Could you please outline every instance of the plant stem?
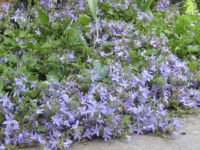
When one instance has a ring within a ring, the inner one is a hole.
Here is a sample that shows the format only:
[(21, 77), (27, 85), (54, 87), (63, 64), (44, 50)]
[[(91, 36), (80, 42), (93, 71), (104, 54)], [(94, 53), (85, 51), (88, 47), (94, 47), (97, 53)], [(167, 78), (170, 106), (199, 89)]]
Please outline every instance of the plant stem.
[(97, 39), (99, 39), (99, 24), (98, 26), (99, 21), (97, 17), (95, 17), (96, 27), (96, 31)]

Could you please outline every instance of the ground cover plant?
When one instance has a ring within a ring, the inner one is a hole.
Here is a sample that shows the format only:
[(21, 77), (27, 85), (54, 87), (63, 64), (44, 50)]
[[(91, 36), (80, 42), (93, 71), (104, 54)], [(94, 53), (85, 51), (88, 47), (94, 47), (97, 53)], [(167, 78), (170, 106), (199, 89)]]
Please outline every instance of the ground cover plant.
[(0, 149), (11, 149), (17, 146), (26, 146), (36, 142), (44, 145), (44, 149), (68, 149), (73, 142), (87, 140), (100, 137), (106, 140), (116, 137), (128, 137), (133, 134), (157, 133), (164, 134), (175, 134), (180, 125), (178, 121), (178, 113), (200, 106), (199, 78), (199, 65), (200, 33), (199, 29), (200, 21), (198, 11), (194, 1), (187, 1), (183, 7), (179, 7), (179, 3), (172, 4), (167, 0), (154, 1), (150, 0), (144, 1), (123, 0), (119, 1), (111, 0), (87, 1), (83, 0), (55, 1), (40, 0), (27, 6), (22, 3), (10, 2), (1, 6), (0, 15), (0, 121)]

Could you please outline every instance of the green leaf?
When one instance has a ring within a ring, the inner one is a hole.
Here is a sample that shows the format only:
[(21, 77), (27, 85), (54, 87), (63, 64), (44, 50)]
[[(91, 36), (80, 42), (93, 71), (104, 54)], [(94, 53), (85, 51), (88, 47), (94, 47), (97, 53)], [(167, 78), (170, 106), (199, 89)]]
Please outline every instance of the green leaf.
[(130, 124), (131, 120), (130, 122), (131, 116), (132, 115), (124, 115), (124, 117), (123, 117), (121, 122), (123, 125), (127, 125)]
[(200, 81), (200, 76), (199, 74), (196, 78), (196, 79)]
[(29, 91), (25, 93), (25, 95), (30, 97), (31, 98), (35, 98), (37, 95), (37, 91), (35, 90), (29, 90)]
[(160, 84), (165, 85), (166, 83), (166, 79), (165, 78), (161, 76), (158, 76), (154, 78), (154, 81), (158, 84)]
[(79, 50), (81, 47), (82, 49), (85, 48), (85, 45), (83, 41), (80, 36), (80, 32), (79, 34), (78, 30), (73, 29), (69, 29), (71, 30), (68, 30), (66, 39), (67, 41), (67, 45), (69, 49), (73, 48), (73, 50)]
[(95, 61), (93, 64), (93, 66), (95, 70), (100, 76), (102, 78), (106, 77), (108, 74), (108, 69), (107, 71), (106, 66), (103, 66), (99, 61)]
[(143, 0), (136, 0), (136, 1), (138, 8), (141, 8), (143, 3)]
[(57, 22), (55, 22), (51, 24), (51, 26), (54, 31), (58, 31), (60, 28), (60, 24)]
[(4, 80), (1, 76), (0, 81), (0, 92), (1, 92), (4, 86)]
[(17, 63), (18, 61), (18, 59), (16, 55), (12, 54), (8, 54), (7, 57), (8, 58), (10, 62)]
[(97, 15), (97, 12), (98, 0), (87, 0), (92, 14), (95, 19)]
[(25, 63), (26, 64), (32, 66), (36, 65), (37, 63), (37, 58), (35, 58), (27, 53), (26, 52), (23, 56), (23, 60)]
[(44, 53), (49, 52), (47, 51), (53, 48), (52, 42), (48, 41), (47, 41), (43, 43), (40, 47), (43, 53), (44, 51)]
[(200, 46), (198, 45), (190, 45), (186, 48), (188, 48), (188, 52), (191, 53), (200, 52)]
[(70, 23), (70, 17), (68, 16), (66, 16), (63, 22), (63, 23), (65, 26), (66, 28)]
[(197, 70), (199, 66), (198, 63), (199, 62), (193, 61), (191, 62), (189, 62), (188, 65), (190, 70), (193, 71)]
[(176, 24), (175, 31), (177, 33), (182, 35), (186, 32), (185, 27), (185, 22), (182, 18), (178, 18), (178, 20)]
[(145, 11), (149, 10), (150, 7), (153, 1), (154, 0), (147, 0), (143, 5), (142, 10)]
[(0, 113), (0, 124), (4, 121), (5, 117), (3, 113)]
[(4, 32), (4, 35), (13, 35), (13, 34), (12, 30), (8, 29), (7, 28)]
[(200, 43), (200, 25), (196, 25), (198, 26), (195, 26), (195, 30), (194, 31), (195, 35), (195, 39), (198, 43), (199, 45)]
[(27, 39), (27, 33), (26, 32), (21, 30), (22, 31), (19, 31), (18, 37), (22, 38), (26, 37)]
[(85, 14), (80, 14), (79, 16), (78, 23), (82, 25), (86, 25), (90, 23), (91, 19), (90, 17)]
[(197, 14), (198, 10), (197, 9), (197, 5), (195, 1), (196, 0), (186, 0), (184, 7), (185, 9), (185, 13), (189, 15), (193, 15)]
[(45, 132), (46, 130), (46, 126), (39, 123), (37, 129), (38, 132)]
[(38, 18), (40, 23), (48, 24), (49, 22), (49, 17), (47, 13), (40, 9), (38, 9)]
[(47, 60), (50, 62), (56, 62), (54, 63), (59, 62), (59, 60), (56, 54), (54, 53), (50, 54), (50, 55)]
[(48, 80), (48, 81), (52, 81), (53, 82), (54, 81), (58, 81), (59, 79), (58, 75), (56, 74), (59, 74), (55, 71), (51, 71), (46, 75)]

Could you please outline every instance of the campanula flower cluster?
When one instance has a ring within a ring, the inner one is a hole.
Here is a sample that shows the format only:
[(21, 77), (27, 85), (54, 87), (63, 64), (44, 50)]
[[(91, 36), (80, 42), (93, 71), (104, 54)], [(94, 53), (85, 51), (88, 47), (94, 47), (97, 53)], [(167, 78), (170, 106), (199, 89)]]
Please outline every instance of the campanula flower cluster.
[[(12, 43), (14, 45), (0, 57), (0, 74), (3, 80), (0, 79), (0, 84), (4, 83), (2, 87), (0, 85), (0, 150), (4, 150), (7, 146), (21, 144), (29, 145), (35, 142), (44, 145), (44, 149), (69, 149), (71, 144), (77, 141), (90, 140), (97, 137), (102, 138), (106, 141), (112, 138), (119, 137), (125, 137), (130, 141), (131, 135), (159, 132), (165, 134), (171, 133), (175, 134), (180, 125), (177, 116), (171, 113), (169, 108), (176, 106), (185, 109), (195, 108), (200, 106), (200, 92), (194, 85), (195, 75), (189, 68), (187, 62), (178, 57), (174, 54), (170, 45), (170, 39), (164, 32), (160, 32), (161, 28), (149, 25), (157, 20), (153, 12), (149, 11), (142, 11), (134, 1), (130, 0), (124, 0), (119, 3), (108, 0), (109, 6), (104, 6), (105, 0), (99, 0), (99, 37), (96, 36), (95, 22), (91, 21), (88, 23), (81, 24), (80, 14), (89, 13), (87, 2), (83, 0), (61, 2), (63, 1), (40, 0), (38, 6), (44, 10), (33, 8), (30, 10), (20, 8), (12, 11), (12, 4), (5, 4), (0, 15), (0, 20), (10, 19), (14, 24), (15, 33), (12, 42), (8, 40), (10, 35), (9, 30), (5, 30), (4, 35), (4, 44), (0, 49), (5, 45)], [(157, 13), (162, 13), (170, 7), (169, 0), (160, 0), (155, 7)], [(118, 17), (113, 14), (116, 10), (125, 12), (130, 10), (134, 19), (127, 21), (130, 16), (125, 15), (127, 20)], [(108, 10), (103, 10), (107, 7)]]

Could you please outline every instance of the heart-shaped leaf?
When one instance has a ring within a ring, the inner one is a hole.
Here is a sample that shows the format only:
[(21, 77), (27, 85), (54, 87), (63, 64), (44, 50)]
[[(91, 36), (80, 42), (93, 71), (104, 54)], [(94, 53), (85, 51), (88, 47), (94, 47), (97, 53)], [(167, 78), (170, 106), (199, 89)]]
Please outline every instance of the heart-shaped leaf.
[(79, 16), (78, 23), (82, 25), (86, 25), (90, 23), (91, 19), (90, 17), (85, 14), (80, 14)]

